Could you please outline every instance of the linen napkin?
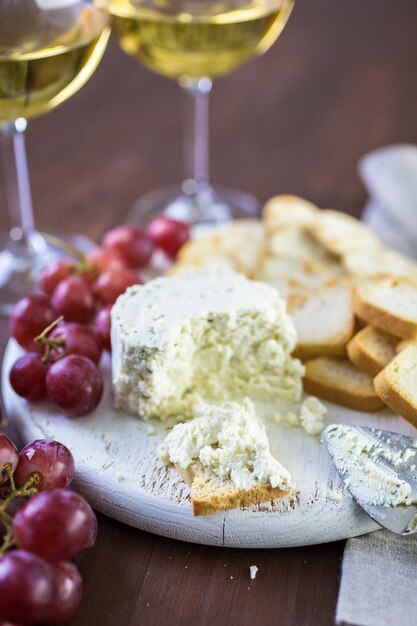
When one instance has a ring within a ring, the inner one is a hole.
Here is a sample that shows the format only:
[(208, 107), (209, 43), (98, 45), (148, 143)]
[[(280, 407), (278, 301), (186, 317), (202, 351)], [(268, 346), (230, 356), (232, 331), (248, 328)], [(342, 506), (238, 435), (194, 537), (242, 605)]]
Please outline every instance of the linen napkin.
[(373, 152), (365, 156), (359, 164), (359, 172), (365, 185), (369, 192), (370, 199), (364, 210), (362, 218), (380, 237), (386, 244), (401, 252), (417, 258), (417, 146), (402, 144), (387, 147)]
[(417, 622), (417, 536), (402, 538), (384, 530), (348, 540), (343, 557), (342, 576), (336, 614), (336, 623), (360, 626), (415, 626)]
[[(348, 540), (344, 552), (342, 567), (342, 574), (336, 613), (336, 623), (342, 625), (369, 626), (417, 626), (417, 535), (406, 538), (401, 538), (384, 530)], [(409, 145), (394, 145), (373, 152), (365, 156), (359, 164), (359, 172), (371, 197), (364, 211), (363, 219), (380, 237), (386, 244), (417, 259), (417, 147)]]

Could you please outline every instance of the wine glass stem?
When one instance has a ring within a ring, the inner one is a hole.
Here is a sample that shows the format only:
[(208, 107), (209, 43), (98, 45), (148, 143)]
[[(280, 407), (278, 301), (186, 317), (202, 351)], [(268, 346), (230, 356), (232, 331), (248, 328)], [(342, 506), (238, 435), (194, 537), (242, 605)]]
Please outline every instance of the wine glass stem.
[(10, 238), (15, 242), (20, 242), (24, 245), (30, 246), (32, 242), (32, 236), (34, 232), (34, 226), (33, 209), (29, 178), (25, 145), (25, 131), (28, 124), (24, 118), (19, 118), (14, 122), (1, 125), (1, 134), (4, 169), (4, 174), (10, 222)]
[(209, 96), (212, 86), (212, 81), (208, 78), (201, 78), (199, 79), (184, 79), (180, 81), (180, 85), (184, 90), (187, 98), (186, 117), (185, 155), (186, 161), (186, 173), (188, 182), (193, 182), (195, 187), (196, 192), (209, 185)]

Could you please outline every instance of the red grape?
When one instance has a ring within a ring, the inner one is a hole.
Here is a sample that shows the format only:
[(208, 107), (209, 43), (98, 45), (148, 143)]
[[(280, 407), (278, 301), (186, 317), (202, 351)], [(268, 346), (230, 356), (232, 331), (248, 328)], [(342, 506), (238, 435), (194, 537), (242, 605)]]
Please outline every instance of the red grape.
[(18, 464), (19, 454), (17, 448), (13, 443), (4, 433), (0, 433), (0, 485), (4, 483), (7, 479), (7, 475), (4, 475), (2, 471), (5, 465), (10, 465), (13, 472)]
[(21, 550), (15, 550), (7, 553), (0, 558), (0, 619), (27, 624), (42, 621), (51, 607), (56, 593), (57, 584), (53, 573), (48, 563), (38, 556)]
[(68, 321), (83, 323), (87, 323), (92, 317), (94, 313), (94, 298), (91, 289), (85, 280), (80, 276), (72, 276), (60, 282), (53, 294), (51, 302), (54, 309)]
[(117, 250), (98, 247), (89, 254), (88, 257), (89, 262), (93, 264), (97, 269), (101, 273), (106, 270), (112, 268), (117, 268), (126, 267), (126, 262), (124, 258)]
[(11, 315), (10, 322), (10, 330), (11, 334), (25, 351), (43, 352), (45, 347), (34, 342), (34, 338), (38, 336), (42, 331), (54, 321), (57, 316), (54, 312), (48, 297), (44, 294), (36, 294), (26, 297), (19, 301), (15, 306)]
[(43, 398), (46, 394), (46, 379), (47, 367), (43, 361), (41, 353), (35, 352), (31, 352), (24, 355), (17, 360), (12, 367), (10, 373), (10, 383), (15, 392), (22, 397), (26, 398), (33, 401)]
[(96, 329), (100, 337), (103, 347), (111, 352), (111, 313), (112, 305), (107, 305), (97, 313), (95, 320)]
[(54, 291), (60, 282), (71, 275), (73, 273), (76, 266), (74, 262), (69, 260), (60, 260), (50, 266), (46, 267), (41, 276), (39, 283), (40, 289), (46, 294), (51, 297)]
[(122, 268), (120, 269), (110, 269), (104, 272), (98, 279), (95, 286), (96, 293), (105, 304), (113, 304), (120, 295), (124, 293), (129, 286), (141, 283), (140, 279), (131, 270)]
[(97, 520), (91, 507), (83, 498), (74, 492), (62, 489), (55, 489), (48, 491), (44, 491), (28, 500), (19, 510), (13, 521), (13, 528), (17, 544), (20, 548), (31, 552), (51, 561), (71, 560), (94, 545), (97, 532)]
[(144, 230), (130, 226), (122, 225), (110, 231), (104, 236), (103, 243), (104, 247), (108, 249), (115, 250), (120, 253), (129, 267), (134, 268), (139, 268), (147, 264), (152, 256), (153, 248), (153, 242), (150, 236)]
[(82, 579), (75, 565), (68, 561), (51, 562), (50, 566), (55, 576), (57, 587), (55, 598), (51, 607), (43, 621), (49, 623), (65, 622), (73, 618), (77, 611), (81, 602), (83, 593), (83, 586)]
[(40, 482), (35, 485), (38, 491), (48, 490), (56, 488), (65, 488), (69, 486), (74, 476), (75, 470), (75, 465), (73, 456), (69, 449), (64, 445), (56, 441), (50, 441), (41, 439), (33, 442), (25, 446), (21, 451), (19, 455), (19, 459), (14, 476), (18, 486), (23, 486), (34, 472), (40, 475)]
[(190, 230), (188, 225), (184, 222), (180, 221), (161, 215), (153, 220), (148, 226), (147, 231), (153, 240), (156, 246), (162, 249), (171, 257), (175, 257), (180, 247), (190, 239)]
[(85, 357), (77, 355), (69, 355), (57, 361), (48, 369), (46, 381), (47, 394), (51, 400), (70, 415), (74, 417), (79, 417), (84, 416), (93, 411), (98, 405), (101, 399), (103, 391), (103, 380), (100, 372), (94, 363)]
[(63, 355), (77, 354), (83, 356), (92, 360), (95, 364), (99, 363), (102, 351), (100, 338), (94, 329), (88, 327), (77, 323), (61, 323), (49, 334), (49, 339), (63, 340), (65, 344), (61, 348)]

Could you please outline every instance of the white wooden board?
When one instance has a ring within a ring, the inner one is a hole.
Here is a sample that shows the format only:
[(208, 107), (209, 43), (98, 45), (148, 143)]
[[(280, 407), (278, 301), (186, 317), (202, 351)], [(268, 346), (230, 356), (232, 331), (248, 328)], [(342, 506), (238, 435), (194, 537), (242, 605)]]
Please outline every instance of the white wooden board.
[[(175, 471), (158, 460), (156, 449), (163, 436), (162, 432), (150, 435), (148, 426), (136, 418), (112, 410), (109, 360), (102, 365), (105, 378), (105, 393), (99, 409), (86, 418), (71, 420), (63, 416), (48, 402), (29, 404), (14, 393), (8, 382), (9, 369), (19, 354), (19, 348), (11, 340), (6, 351), (3, 368), (3, 396), (6, 409), (23, 444), (38, 438), (55, 438), (69, 447), (74, 454), (77, 471), (75, 486), (97, 510), (124, 523), (161, 535), (192, 542), (231, 547), (290, 547), (334, 541), (370, 532), (379, 528), (350, 499), (330, 464), (324, 445), (300, 430), (267, 423), (273, 453), (290, 470), (296, 485), (293, 494), (279, 501), (204, 517), (193, 517), (190, 506), (189, 489)], [(370, 414), (358, 413), (329, 404), (328, 422), (338, 421), (380, 427), (415, 436), (416, 430), (405, 421), (388, 413)]]

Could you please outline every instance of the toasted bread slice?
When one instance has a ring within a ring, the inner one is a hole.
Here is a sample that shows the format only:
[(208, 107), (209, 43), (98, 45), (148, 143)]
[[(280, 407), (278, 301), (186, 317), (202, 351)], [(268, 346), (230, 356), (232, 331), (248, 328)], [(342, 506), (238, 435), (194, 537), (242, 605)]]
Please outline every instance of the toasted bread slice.
[(285, 491), (278, 488), (274, 488), (269, 484), (258, 484), (246, 490), (238, 489), (231, 480), (221, 480), (210, 472), (207, 468), (195, 464), (183, 471), (178, 465), (174, 466), (191, 488), (192, 511), (195, 516), (216, 514), (226, 509), (241, 507), (278, 499), (288, 494), (290, 490)]
[(402, 351), (406, 348), (410, 346), (410, 345), (414, 345), (416, 342), (417, 341), (403, 339), (401, 340), (399, 340), (396, 347), (396, 352), (398, 353)]
[(297, 225), (287, 225), (276, 229), (270, 235), (267, 241), (267, 250), (270, 256), (275, 257), (282, 258), (305, 260), (315, 260), (323, 262), (332, 262), (333, 258), (308, 232), (305, 228)]
[(371, 325), (400, 338), (412, 339), (417, 337), (417, 287), (401, 279), (388, 278), (375, 281), (370, 285), (361, 287), (357, 289), (354, 300), (354, 309), (356, 314)]
[(291, 195), (279, 195), (273, 197), (268, 200), (263, 209), (263, 221), (267, 232), (269, 233), (283, 226), (294, 225), (303, 226), (314, 223), (320, 213), (320, 209), (313, 204), (299, 197)]
[(355, 317), (353, 311), (353, 291), (348, 287), (335, 287), (324, 289), (305, 297), (288, 297), (288, 310), (292, 318), (297, 331), (298, 339), (295, 355), (303, 359), (325, 355), (345, 355), (347, 344), (355, 332)]
[(372, 412), (382, 408), (384, 404), (375, 391), (372, 378), (367, 374), (359, 370), (347, 358), (329, 357), (319, 357), (305, 363), (306, 370), (304, 380), (304, 388), (306, 392), (314, 395), (339, 405), (345, 406), (358, 411)]
[(177, 256), (177, 265), (196, 267), (214, 267), (220, 260), (242, 274), (251, 277), (258, 265), (263, 249), (265, 241), (263, 226), (259, 220), (242, 219), (233, 222), (202, 236), (190, 240), (181, 247)]
[(245, 399), (241, 403), (225, 402), (196, 405), (193, 410), (196, 417), (188, 422), (176, 424), (160, 446), (159, 455), (167, 463), (173, 463), (177, 470), (191, 486), (191, 497), (194, 515), (206, 515), (216, 513), (224, 509), (250, 505), (282, 497), (291, 491), (291, 477), (288, 471), (272, 456), (265, 427), (258, 420), (251, 400)]
[(284, 280), (293, 281), (295, 285), (309, 289), (321, 289), (329, 279), (336, 276), (340, 276), (341, 272), (340, 266), (336, 264), (329, 264), (314, 260), (304, 260), (292, 258), (276, 257), (265, 254), (262, 258), (258, 267), (253, 277), (257, 280), (259, 280), (269, 283), (275, 280)]
[(374, 381), (376, 392), (386, 405), (417, 427), (417, 345), (410, 345), (397, 355), (376, 377)]
[(353, 364), (361, 370), (373, 377), (377, 375), (395, 356), (399, 339), (371, 326), (367, 326), (359, 331), (351, 340), (347, 347), (347, 351), (349, 358)]
[(170, 267), (165, 274), (168, 276), (175, 276), (189, 271), (193, 269), (222, 269), (235, 269), (233, 263), (230, 259), (219, 256), (204, 256), (199, 260), (192, 263), (187, 262), (181, 263), (176, 263)]
[(342, 263), (347, 272), (355, 276), (362, 277), (381, 277), (386, 276), (403, 277), (410, 281), (417, 282), (417, 265), (414, 260), (404, 255), (392, 250), (384, 248), (379, 249), (373, 248), (360, 248), (349, 251), (342, 259)]
[(358, 220), (346, 214), (328, 209), (322, 211), (314, 223), (307, 225), (308, 230), (321, 245), (332, 254), (342, 256), (357, 248), (375, 249), (379, 249), (382, 245), (378, 238), (368, 227)]

